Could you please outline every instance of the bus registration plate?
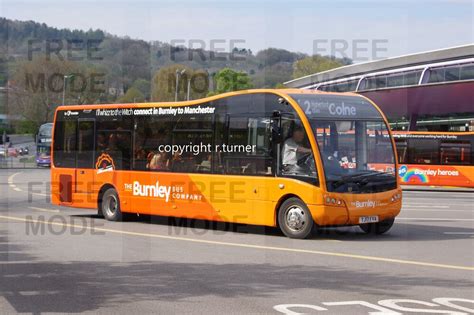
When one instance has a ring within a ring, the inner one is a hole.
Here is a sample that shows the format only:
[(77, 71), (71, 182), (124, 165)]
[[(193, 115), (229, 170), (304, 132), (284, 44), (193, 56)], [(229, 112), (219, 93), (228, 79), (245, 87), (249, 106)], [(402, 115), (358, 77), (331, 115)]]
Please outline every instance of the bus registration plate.
[(359, 224), (361, 224), (374, 223), (379, 222), (379, 217), (377, 216), (362, 216), (364, 217), (359, 217)]

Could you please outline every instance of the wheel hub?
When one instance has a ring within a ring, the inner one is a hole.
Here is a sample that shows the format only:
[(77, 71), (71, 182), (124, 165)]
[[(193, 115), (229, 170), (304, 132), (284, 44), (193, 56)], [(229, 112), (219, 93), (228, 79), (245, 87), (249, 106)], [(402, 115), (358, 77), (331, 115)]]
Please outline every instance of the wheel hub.
[(114, 197), (116, 196), (109, 196), (106, 201), (105, 204), (105, 209), (107, 213), (109, 216), (113, 216), (115, 213), (116, 212), (118, 203), (116, 198)]
[(306, 222), (305, 214), (304, 210), (299, 207), (295, 206), (294, 206), (290, 208), (289, 208), (287, 212), (286, 218), (287, 224), (289, 228), (295, 231), (297, 231), (301, 230), (304, 226)]

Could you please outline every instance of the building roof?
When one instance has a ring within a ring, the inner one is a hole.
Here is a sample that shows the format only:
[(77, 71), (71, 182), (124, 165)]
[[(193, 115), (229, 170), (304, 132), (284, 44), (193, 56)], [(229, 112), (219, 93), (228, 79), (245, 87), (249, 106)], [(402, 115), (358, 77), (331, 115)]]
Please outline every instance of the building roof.
[(437, 62), (450, 61), (474, 57), (474, 44), (453, 47), (394, 57), (385, 59), (354, 64), (341, 67), (313, 74), (289, 81), (284, 83), (287, 87), (294, 88), (299, 88), (322, 82), (345, 78), (368, 73), (426, 64)]

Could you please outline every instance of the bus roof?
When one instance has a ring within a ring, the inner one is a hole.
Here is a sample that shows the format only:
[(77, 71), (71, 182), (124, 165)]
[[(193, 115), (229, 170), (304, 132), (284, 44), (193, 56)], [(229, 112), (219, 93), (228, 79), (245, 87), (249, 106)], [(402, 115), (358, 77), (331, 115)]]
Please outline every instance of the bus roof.
[(224, 93), (204, 98), (187, 101), (180, 101), (176, 102), (172, 101), (164, 102), (131, 103), (103, 104), (63, 105), (58, 107), (56, 110), (79, 110), (87, 106), (87, 109), (110, 108), (148, 107), (161, 107), (159, 106), (174, 107), (196, 105), (206, 102), (212, 101), (231, 96), (261, 93), (269, 93), (279, 95), (283, 97), (290, 97), (290, 94), (314, 94), (354, 96), (364, 98), (366, 98), (356, 93), (348, 92), (342, 93), (311, 90), (295, 89), (251, 89), (249, 90), (244, 90)]

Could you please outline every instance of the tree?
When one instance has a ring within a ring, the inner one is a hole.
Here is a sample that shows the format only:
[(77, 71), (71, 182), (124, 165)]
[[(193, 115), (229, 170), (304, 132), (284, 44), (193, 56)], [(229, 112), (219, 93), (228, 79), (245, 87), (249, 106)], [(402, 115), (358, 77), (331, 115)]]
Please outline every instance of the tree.
[(64, 75), (73, 75), (67, 79), (64, 104), (86, 104), (96, 103), (105, 92), (102, 81), (103, 79), (103, 74), (99, 72), (93, 67), (89, 67), (70, 61), (62, 61), (56, 58), (52, 58), (48, 60), (45, 58), (36, 58), (31, 61), (26, 61), (18, 64), (9, 84), (7, 111), (10, 115), (15, 116), (25, 121), (30, 121), (38, 127), (45, 122), (52, 121), (53, 115), (56, 107), (62, 104), (63, 100)]
[(308, 75), (328, 70), (342, 66), (343, 64), (338, 61), (328, 57), (324, 57), (319, 55), (313, 55), (313, 56), (302, 59), (295, 62), (294, 65), (293, 78), (297, 78)]
[(285, 82), (291, 80), (292, 67), (292, 63), (285, 63), (281, 62), (283, 63), (278, 63), (271, 66), (267, 66), (261, 71), (252, 76), (253, 83), (257, 86), (265, 88), (272, 88), (277, 84)]
[(180, 74), (178, 76), (178, 101), (187, 100), (188, 82), (190, 89), (190, 99), (198, 99), (206, 96), (209, 88), (209, 84), (208, 73), (203, 70), (193, 70), (192, 68), (178, 64), (174, 64), (160, 69), (153, 77), (151, 97), (153, 101), (175, 101), (176, 84), (177, 70)]
[(286, 86), (282, 83), (278, 83), (273, 87), (276, 89), (285, 89), (288, 87)]
[(134, 87), (130, 87), (127, 91), (123, 96), (118, 99), (118, 102), (123, 103), (136, 103), (143, 102), (145, 101), (145, 97), (143, 93), (138, 89)]
[(243, 72), (239, 72), (229, 68), (225, 68), (216, 73), (214, 78), (215, 82), (215, 93), (218, 94), (233, 91), (248, 89), (252, 88), (251, 80), (247, 73)]
[(151, 86), (150, 81), (143, 79), (137, 79), (132, 85), (132, 87), (136, 89), (143, 94), (145, 100), (149, 100), (151, 95), (150, 90), (151, 89), (150, 84)]
[(301, 59), (307, 55), (299, 53), (295, 53), (282, 49), (272, 48), (268, 48), (258, 52), (256, 56), (259, 61), (266, 66), (271, 66), (278, 63), (284, 62), (288, 63), (292, 63), (297, 60)]
[(114, 62), (121, 64), (123, 85), (126, 91), (132, 84), (132, 83), (139, 79), (150, 79), (150, 47), (147, 42), (139, 40), (123, 39), (122, 42), (122, 46), (119, 54), (114, 57)]

